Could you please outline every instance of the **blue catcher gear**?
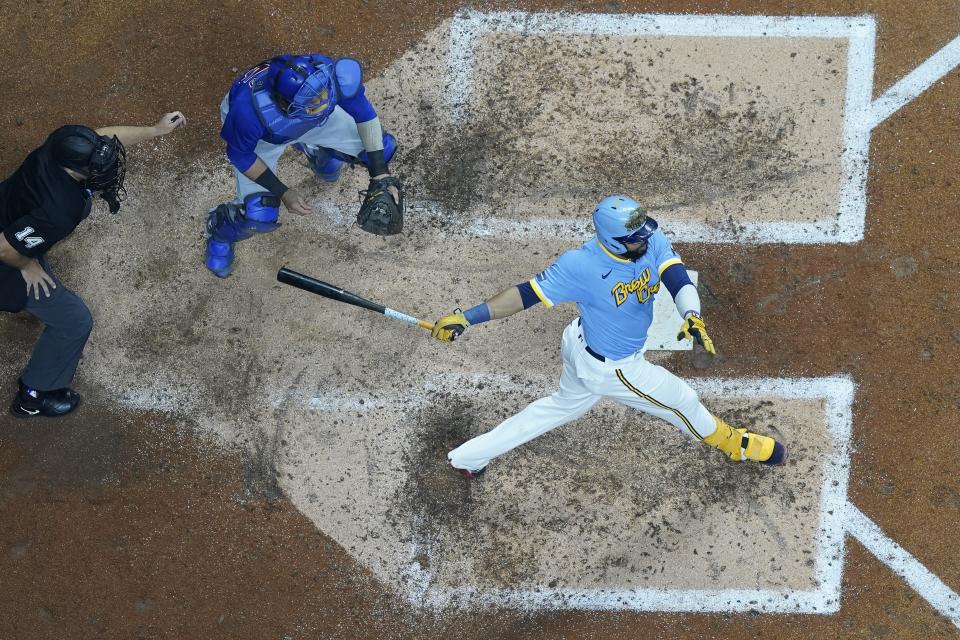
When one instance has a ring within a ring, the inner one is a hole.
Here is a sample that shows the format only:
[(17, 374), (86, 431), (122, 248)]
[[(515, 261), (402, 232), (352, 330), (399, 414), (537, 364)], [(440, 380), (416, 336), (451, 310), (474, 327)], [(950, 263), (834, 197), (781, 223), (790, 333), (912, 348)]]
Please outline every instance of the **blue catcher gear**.
[[(387, 164), (390, 162), (397, 149), (398, 145), (396, 139), (392, 134), (385, 132), (383, 136), (384, 150), (384, 160)], [(366, 166), (369, 165), (368, 155), (366, 151), (362, 151), (352, 163), (355, 164), (358, 162)]]
[(221, 279), (230, 275), (234, 258), (234, 243), (248, 238), (255, 234), (269, 233), (280, 226), (278, 222), (280, 199), (269, 193), (260, 192), (247, 195), (242, 205), (234, 203), (223, 203), (208, 213), (207, 232), (208, 237), (206, 257), (206, 267)]
[[(368, 155), (365, 150), (356, 157), (328, 148), (308, 146), (301, 143), (294, 143), (293, 147), (305, 156), (314, 172), (322, 180), (332, 182), (338, 181), (342, 167), (346, 163), (354, 165), (359, 164), (368, 165)], [(383, 137), (385, 162), (389, 163), (396, 151), (398, 146), (396, 139), (392, 134), (384, 132)]]
[(338, 98), (345, 99), (353, 98), (359, 91), (362, 85), (362, 68), (360, 64), (357, 60), (350, 58), (340, 58), (334, 64), (335, 71), (334, 78), (336, 84), (337, 94)]
[(649, 217), (639, 203), (632, 199), (624, 196), (610, 196), (601, 201), (593, 212), (593, 222), (599, 242), (612, 253), (622, 255), (629, 253), (626, 244), (644, 243), (658, 229), (658, 224), (653, 218)]
[(271, 232), (278, 228), (279, 207), (282, 199), (268, 192), (252, 193), (245, 197), (244, 202), (245, 229), (252, 234), (263, 234)]
[(280, 56), (272, 59), (271, 64), (281, 67), (274, 80), (274, 92), (287, 103), (286, 114), (293, 118), (310, 121), (314, 126), (318, 126), (327, 120), (335, 108), (337, 102), (336, 81), (334, 77), (334, 65), (317, 60), (310, 56), (298, 56), (293, 58)]

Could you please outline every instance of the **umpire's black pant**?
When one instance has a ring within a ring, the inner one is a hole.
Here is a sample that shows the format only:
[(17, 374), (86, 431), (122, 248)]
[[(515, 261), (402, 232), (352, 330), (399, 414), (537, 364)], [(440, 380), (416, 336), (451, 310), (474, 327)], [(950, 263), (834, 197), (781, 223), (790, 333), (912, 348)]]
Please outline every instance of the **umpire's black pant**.
[[(39, 301), (30, 294), (25, 310), (43, 322), (45, 326), (29, 361), (20, 378), (26, 386), (42, 391), (54, 390), (70, 386), (93, 325), (92, 317), (84, 301), (76, 294), (65, 287), (54, 275), (57, 286), (47, 298), (41, 290)], [(44, 266), (50, 274), (50, 269), (44, 260)]]

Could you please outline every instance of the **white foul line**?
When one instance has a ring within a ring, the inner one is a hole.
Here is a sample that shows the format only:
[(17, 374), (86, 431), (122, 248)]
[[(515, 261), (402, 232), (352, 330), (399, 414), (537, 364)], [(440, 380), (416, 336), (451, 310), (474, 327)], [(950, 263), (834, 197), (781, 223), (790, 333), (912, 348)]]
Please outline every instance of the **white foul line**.
[(902, 79), (896, 83), (870, 104), (868, 112), (868, 121), (870, 129), (874, 128), (881, 122), (918, 96), (934, 83), (960, 65), (960, 36), (958, 36)]
[(949, 588), (936, 576), (898, 544), (885, 535), (879, 527), (855, 506), (848, 502), (846, 506), (847, 526), (848, 533), (862, 544), (878, 559), (889, 567), (899, 576), (937, 611), (952, 622), (956, 627), (960, 628), (960, 596)]

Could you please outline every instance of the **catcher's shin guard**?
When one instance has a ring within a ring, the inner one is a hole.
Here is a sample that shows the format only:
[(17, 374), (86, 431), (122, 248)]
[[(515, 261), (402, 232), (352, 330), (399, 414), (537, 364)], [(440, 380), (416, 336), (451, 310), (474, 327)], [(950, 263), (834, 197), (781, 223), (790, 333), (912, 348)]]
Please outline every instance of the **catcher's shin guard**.
[(230, 275), (234, 258), (233, 243), (247, 238), (251, 235), (242, 228), (243, 213), (242, 206), (235, 203), (224, 203), (209, 211), (206, 225), (207, 239), (206, 257), (205, 262), (207, 268), (219, 278), (225, 278)]
[[(337, 181), (339, 177), (344, 164), (369, 166), (369, 157), (366, 151), (362, 151), (356, 157), (336, 150), (323, 147), (310, 146), (300, 143), (291, 145), (306, 157), (315, 174), (322, 180), (333, 182)], [(383, 136), (384, 152), (384, 161), (389, 164), (398, 149), (398, 143), (392, 134), (385, 132)]]
[[(391, 133), (384, 132), (383, 136), (384, 152), (384, 160), (387, 164), (390, 162), (395, 154), (398, 147), (398, 144), (395, 137)], [(368, 153), (364, 151), (359, 154), (357, 160), (365, 166), (369, 165)]]
[(749, 432), (744, 428), (735, 429), (720, 419), (714, 416), (717, 428), (713, 433), (703, 439), (705, 443), (722, 451), (732, 460), (736, 461), (751, 460), (770, 465), (779, 465), (784, 463), (786, 459), (786, 451), (783, 445), (770, 437)]
[(206, 267), (218, 277), (225, 278), (231, 274), (234, 257), (234, 243), (248, 238), (255, 234), (269, 233), (279, 227), (278, 219), (280, 199), (265, 191), (246, 195), (243, 205), (232, 203), (223, 203), (209, 212), (207, 222), (207, 236)]
[(296, 143), (292, 146), (305, 156), (315, 174), (319, 179), (330, 182), (336, 182), (339, 178), (345, 161), (334, 154), (331, 150), (321, 147), (309, 147), (301, 143)]

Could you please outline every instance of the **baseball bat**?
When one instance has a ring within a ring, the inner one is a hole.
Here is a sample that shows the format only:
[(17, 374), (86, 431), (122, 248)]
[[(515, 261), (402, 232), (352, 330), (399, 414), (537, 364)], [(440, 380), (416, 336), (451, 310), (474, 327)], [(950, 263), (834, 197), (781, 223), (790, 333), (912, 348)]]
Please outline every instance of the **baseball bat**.
[(422, 328), (432, 332), (433, 324), (416, 318), (372, 301), (338, 287), (298, 272), (282, 267), (277, 273), (277, 280), (282, 283), (341, 302), (365, 308)]

